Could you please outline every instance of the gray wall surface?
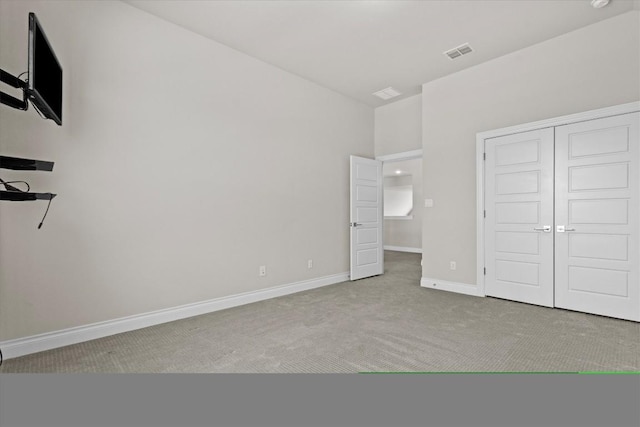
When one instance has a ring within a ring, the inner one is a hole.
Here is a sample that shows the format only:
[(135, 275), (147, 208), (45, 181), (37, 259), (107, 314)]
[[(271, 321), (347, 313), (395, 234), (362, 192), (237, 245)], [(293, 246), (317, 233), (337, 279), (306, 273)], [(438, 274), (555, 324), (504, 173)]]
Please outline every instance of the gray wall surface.
[(422, 99), (420, 95), (416, 95), (411, 97), (382, 106), (375, 109), (375, 155), (380, 156), (402, 152), (417, 150), (422, 147), (422, 133), (421, 128), (422, 122), (421, 107)]
[[(2, 179), (27, 179), (35, 191), (58, 192), (42, 230), (35, 229), (47, 205), (42, 202), (0, 204), (0, 341), (24, 337), (344, 272), (349, 269), (348, 155), (373, 157), (374, 109), (122, 3), (99, 1), (4, 1), (0, 1), (0, 65), (16, 75), (27, 69), (27, 12), (35, 11), (64, 69), (63, 127), (42, 119), (34, 112), (0, 108), (0, 152), (4, 155), (56, 161), (53, 173), (2, 171)], [(258, 277), (258, 266), (267, 265), (267, 277)], [(313, 259), (313, 269), (307, 269), (307, 259)]]

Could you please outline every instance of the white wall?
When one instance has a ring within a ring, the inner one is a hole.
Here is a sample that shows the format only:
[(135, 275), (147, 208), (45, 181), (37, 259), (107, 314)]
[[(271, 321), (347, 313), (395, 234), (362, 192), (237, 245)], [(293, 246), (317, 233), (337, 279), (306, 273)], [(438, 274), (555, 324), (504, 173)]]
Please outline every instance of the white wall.
[[(0, 1), (0, 63), (2, 68), (16, 74), (27, 69), (27, 12), (37, 14), (64, 68), (64, 126), (40, 119), (34, 110), (23, 112), (0, 106), (0, 153), (56, 161), (54, 173), (0, 171), (4, 179), (29, 179), (34, 190), (58, 192), (42, 230), (35, 229), (47, 205), (43, 202), (0, 202), (0, 341), (7, 340), (348, 271), (348, 154), (373, 157), (373, 109), (364, 105), (154, 17), (119, 1)], [(258, 278), (258, 265), (267, 265), (268, 277)], [(307, 270), (307, 259), (314, 259), (314, 269)]]
[[(399, 177), (391, 176), (390, 181), (397, 178), (396, 185), (404, 185), (411, 184), (413, 187), (413, 210), (411, 215), (412, 219), (384, 219), (384, 243), (385, 247), (391, 246), (403, 248), (410, 248), (416, 251), (420, 251), (422, 246), (422, 227), (423, 207), (422, 196), (423, 192), (422, 163), (422, 159), (412, 159), (395, 162), (384, 162), (383, 169), (385, 175), (392, 174), (395, 170), (399, 169), (411, 175), (397, 176)], [(390, 180), (385, 177), (386, 182)]]
[(411, 97), (382, 106), (375, 109), (375, 155), (380, 156), (421, 149), (422, 145), (422, 134), (421, 127), (422, 117), (421, 112), (422, 104), (422, 100), (420, 95), (416, 95)]
[[(475, 136), (479, 132), (639, 100), (640, 96), (640, 19), (638, 11), (632, 11), (479, 65), (423, 85), (422, 94), (422, 111), (424, 167), (424, 197), (434, 199), (434, 208), (425, 209), (423, 223), (423, 276), (460, 283), (475, 284), (476, 243)], [(457, 261), (457, 271), (448, 270), (450, 260)]]

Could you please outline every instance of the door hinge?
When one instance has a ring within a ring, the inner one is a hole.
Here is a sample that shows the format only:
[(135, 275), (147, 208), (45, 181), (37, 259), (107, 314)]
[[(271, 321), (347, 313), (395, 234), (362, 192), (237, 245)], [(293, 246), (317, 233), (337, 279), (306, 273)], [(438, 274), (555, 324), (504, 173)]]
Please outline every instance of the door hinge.
[(486, 160), (486, 153), (487, 152), (483, 153), (483, 160)]
[(483, 274), (486, 275), (486, 267), (484, 267), (483, 270)]
[(483, 217), (486, 218), (486, 210), (484, 210), (483, 213)]

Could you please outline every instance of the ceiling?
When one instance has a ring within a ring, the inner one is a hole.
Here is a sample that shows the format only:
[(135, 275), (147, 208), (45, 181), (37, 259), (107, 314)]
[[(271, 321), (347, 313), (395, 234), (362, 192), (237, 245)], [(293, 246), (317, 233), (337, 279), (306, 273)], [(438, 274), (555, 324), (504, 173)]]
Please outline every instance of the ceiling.
[[(634, 9), (634, 0), (612, 0), (608, 6), (600, 9), (591, 8), (590, 0), (546, 0), (369, 1), (258, 1), (122, 0), (135, 7), (364, 103), (375, 107), (420, 93), (423, 83)], [(451, 61), (442, 52), (468, 42), (475, 51)], [(386, 102), (375, 97), (372, 93), (390, 86), (403, 94)]]

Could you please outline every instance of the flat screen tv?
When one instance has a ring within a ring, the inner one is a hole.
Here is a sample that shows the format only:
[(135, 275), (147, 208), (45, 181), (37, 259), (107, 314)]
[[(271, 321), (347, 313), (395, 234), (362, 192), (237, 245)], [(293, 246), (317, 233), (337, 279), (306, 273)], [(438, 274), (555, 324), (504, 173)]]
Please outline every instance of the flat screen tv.
[(28, 96), (33, 105), (47, 118), (52, 120), (60, 126), (62, 122), (62, 68), (43, 30), (34, 13), (29, 13), (28, 67)]

